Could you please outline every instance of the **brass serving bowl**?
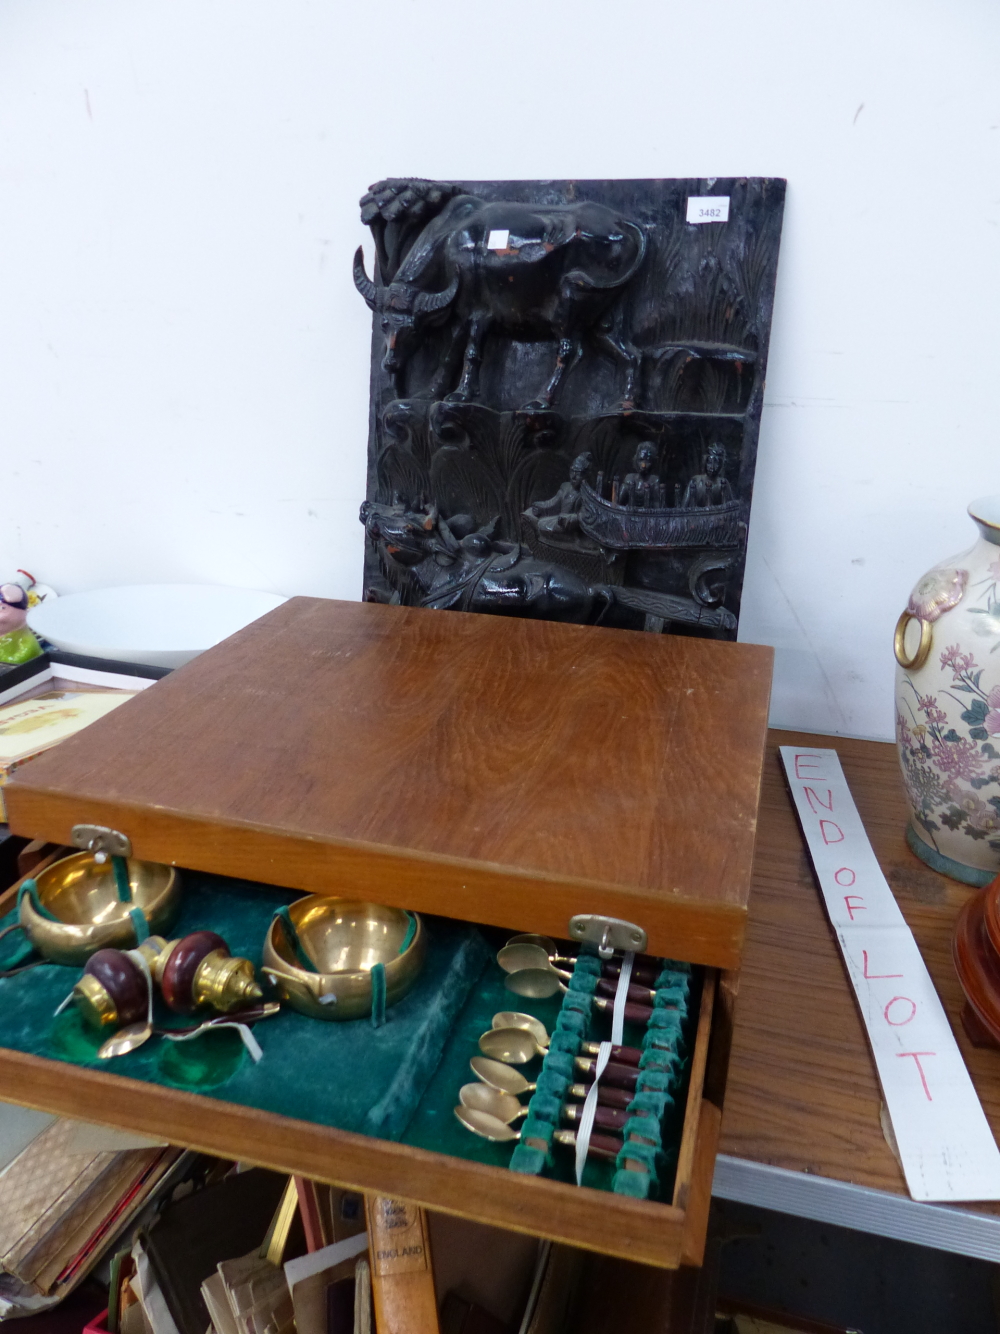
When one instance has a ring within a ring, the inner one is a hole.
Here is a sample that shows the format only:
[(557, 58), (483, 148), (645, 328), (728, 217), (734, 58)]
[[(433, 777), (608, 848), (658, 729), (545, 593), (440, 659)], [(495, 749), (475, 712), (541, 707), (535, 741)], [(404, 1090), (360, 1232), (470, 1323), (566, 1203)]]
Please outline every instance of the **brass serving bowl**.
[(51, 920), (37, 911), (29, 894), (22, 896), (18, 920), (34, 947), (49, 961), (69, 965), (82, 964), (100, 948), (131, 949), (138, 942), (129, 909), (136, 906), (143, 911), (152, 933), (159, 933), (168, 928), (179, 906), (181, 893), (179, 873), (171, 866), (128, 859), (127, 864), (132, 903), (123, 903), (118, 896), (112, 861), (98, 863), (90, 852), (79, 852), (53, 864), (34, 877), (39, 903), (57, 920)]
[(380, 963), (385, 966), (386, 1008), (400, 1000), (411, 988), (421, 971), (426, 951), (426, 935), (419, 915), (413, 914), (417, 928), (402, 955), (399, 951), (410, 929), (410, 918), (403, 910), (367, 902), (310, 895), (291, 903), (288, 909), (301, 949), (317, 970), (310, 971), (298, 963), (295, 946), (280, 916), (271, 921), (264, 945), (262, 970), (274, 980), (281, 998), (293, 1008), (311, 1017), (335, 1021), (358, 1019), (372, 1013), (371, 968)]

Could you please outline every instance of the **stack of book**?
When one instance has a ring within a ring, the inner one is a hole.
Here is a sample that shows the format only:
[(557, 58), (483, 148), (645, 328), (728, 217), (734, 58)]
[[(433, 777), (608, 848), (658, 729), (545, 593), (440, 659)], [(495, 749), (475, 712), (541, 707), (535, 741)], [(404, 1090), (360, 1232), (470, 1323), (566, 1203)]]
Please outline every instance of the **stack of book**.
[(0, 1319), (32, 1313), (55, 1305), (89, 1273), (118, 1235), (128, 1228), (179, 1158), (182, 1151), (164, 1146), (121, 1150), (87, 1147), (86, 1126), (60, 1118), (43, 1131), (0, 1173)]

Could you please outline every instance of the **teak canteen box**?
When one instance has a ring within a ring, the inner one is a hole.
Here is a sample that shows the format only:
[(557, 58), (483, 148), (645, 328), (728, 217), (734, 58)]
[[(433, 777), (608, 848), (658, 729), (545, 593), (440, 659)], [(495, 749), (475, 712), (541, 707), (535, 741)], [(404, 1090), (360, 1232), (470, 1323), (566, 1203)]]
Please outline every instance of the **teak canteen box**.
[(672, 1203), (650, 1202), (534, 1177), (449, 1155), (14, 1051), (0, 1050), (0, 1097), (107, 1122), (184, 1143), (662, 1266), (700, 1261), (725, 1080), (732, 1001), (744, 934), (767, 720), (772, 652), (756, 646), (519, 619), (297, 597), (159, 682), (119, 710), (23, 768), (6, 790), (13, 831), (67, 845), (80, 825), (101, 826), (124, 835), (137, 858), (314, 893), (349, 895), (466, 921), (643, 951), (703, 965)]
[(120, 830), (141, 858), (321, 893), (339, 893), (345, 885), (379, 902), (565, 938), (574, 917), (590, 914), (634, 923), (646, 936), (639, 949), (716, 967), (737, 967), (743, 941), (773, 658), (769, 648), (494, 616), (454, 615), (397, 607), (295, 598), (180, 669), (113, 715), (34, 761), (8, 788), (12, 829), (69, 844), (74, 826), (86, 823)]

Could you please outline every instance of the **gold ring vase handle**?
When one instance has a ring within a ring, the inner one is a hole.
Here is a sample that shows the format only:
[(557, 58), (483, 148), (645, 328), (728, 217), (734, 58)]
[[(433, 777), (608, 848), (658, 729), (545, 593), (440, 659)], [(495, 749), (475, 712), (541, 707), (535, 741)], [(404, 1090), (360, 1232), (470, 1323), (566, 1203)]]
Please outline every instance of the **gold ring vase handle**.
[[(902, 612), (896, 624), (894, 635), (894, 651), (897, 662), (905, 670), (919, 670), (926, 662), (930, 654), (932, 646), (932, 623), (928, 620), (917, 617), (907, 609)], [(920, 637), (918, 647), (911, 657), (907, 654), (905, 646), (905, 634), (911, 620), (918, 620), (920, 627)]]

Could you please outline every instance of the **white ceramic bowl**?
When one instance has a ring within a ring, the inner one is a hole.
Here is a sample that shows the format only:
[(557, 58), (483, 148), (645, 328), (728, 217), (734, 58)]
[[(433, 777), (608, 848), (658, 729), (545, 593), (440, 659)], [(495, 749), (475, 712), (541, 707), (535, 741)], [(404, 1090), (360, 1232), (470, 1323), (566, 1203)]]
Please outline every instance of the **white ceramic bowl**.
[(66, 595), (40, 603), (28, 612), (29, 626), (59, 649), (71, 653), (172, 668), (180, 666), (284, 602), (286, 598), (269, 592), (221, 586), (219, 585), (141, 585), (101, 589)]

